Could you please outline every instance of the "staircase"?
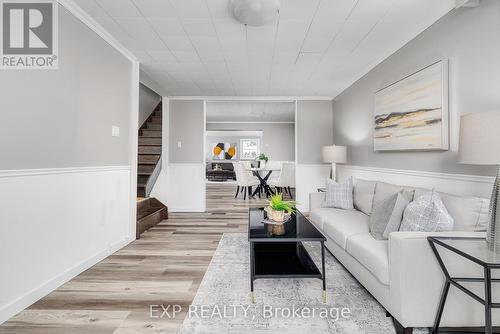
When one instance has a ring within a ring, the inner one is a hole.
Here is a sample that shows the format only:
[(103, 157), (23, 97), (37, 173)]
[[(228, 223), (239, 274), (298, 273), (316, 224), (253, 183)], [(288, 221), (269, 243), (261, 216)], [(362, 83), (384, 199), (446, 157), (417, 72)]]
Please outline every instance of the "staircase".
[(161, 170), (162, 136), (162, 103), (160, 102), (153, 112), (139, 130), (138, 149), (138, 168), (137, 191), (137, 196), (145, 198), (148, 197), (157, 178)]
[(154, 226), (163, 220), (168, 218), (168, 208), (163, 204), (155, 198), (145, 198), (147, 199), (142, 199), (137, 202), (137, 214), (136, 235), (136, 239), (139, 239), (141, 234), (145, 231)]
[(138, 149), (137, 198), (138, 196), (137, 207), (137, 214), (136, 237), (138, 240), (141, 234), (145, 231), (163, 220), (168, 218), (168, 208), (155, 198), (149, 196), (161, 170), (162, 138), (162, 103), (160, 102), (144, 124), (139, 128)]

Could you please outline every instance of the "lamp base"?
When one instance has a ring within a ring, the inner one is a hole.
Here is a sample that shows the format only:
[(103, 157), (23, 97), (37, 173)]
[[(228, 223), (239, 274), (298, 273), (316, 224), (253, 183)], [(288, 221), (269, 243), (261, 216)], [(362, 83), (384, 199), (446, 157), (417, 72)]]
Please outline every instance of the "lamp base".
[(500, 207), (499, 203), (500, 199), (500, 166), (499, 164), (496, 178), (493, 187), (490, 204), (489, 219), (489, 225), (487, 231), (487, 242), (491, 251), (498, 253), (500, 253)]

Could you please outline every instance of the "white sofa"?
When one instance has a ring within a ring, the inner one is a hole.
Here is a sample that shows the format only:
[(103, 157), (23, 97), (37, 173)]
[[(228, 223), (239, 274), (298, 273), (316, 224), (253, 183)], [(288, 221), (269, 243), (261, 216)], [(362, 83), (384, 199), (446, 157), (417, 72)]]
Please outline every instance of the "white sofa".
[[(404, 188), (411, 191), (415, 198), (423, 193), (423, 189), (392, 185), (387, 183), (355, 179), (354, 194), (355, 211), (321, 207), (326, 193), (310, 193), (310, 219), (323, 233), (327, 238), (326, 246), (330, 251), (350, 272), (380, 303), (393, 317), (404, 333), (411, 333), (412, 327), (432, 327), (444, 282), (444, 277), (427, 240), (428, 235), (484, 237), (488, 215), (489, 203), (487, 199), (440, 194), (444, 203), (455, 222), (455, 231), (438, 233), (410, 232), (392, 232), (387, 240), (375, 240), (369, 232), (369, 216), (373, 209), (386, 198)], [(446, 304), (441, 323), (442, 327), (459, 327), (484, 326), (484, 307), (452, 286)], [(480, 267), (448, 251), (440, 251), (452, 275), (483, 277), (483, 271)], [(480, 296), (484, 296), (484, 288), (482, 284), (474, 284), (474, 291)], [(493, 285), (493, 302), (496, 296), (500, 298), (500, 285)], [(499, 315), (494, 309), (493, 314), (493, 323), (498, 325)]]

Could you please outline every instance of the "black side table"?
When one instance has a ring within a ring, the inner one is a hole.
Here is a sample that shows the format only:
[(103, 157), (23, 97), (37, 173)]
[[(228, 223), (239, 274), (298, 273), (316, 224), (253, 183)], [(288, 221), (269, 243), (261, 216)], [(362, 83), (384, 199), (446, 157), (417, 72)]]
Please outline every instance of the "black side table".
[[(484, 333), (489, 334), (493, 333), (491, 314), (492, 308), (500, 308), (500, 303), (493, 303), (492, 298), (491, 287), (492, 283), (499, 283), (500, 279), (493, 279), (491, 276), (491, 269), (500, 269), (500, 255), (490, 250), (484, 238), (448, 237), (427, 237), (428, 241), (441, 268), (445, 276), (445, 282), (432, 331), (432, 334), (437, 334), (448, 294), (451, 284), (481, 304), (485, 306), (485, 324)], [(436, 246), (440, 246), (469, 260), (483, 267), (484, 271), (484, 277), (451, 277), (438, 251)], [(485, 294), (485, 299), (482, 298), (462, 285), (461, 282), (480, 282), (484, 284)], [(463, 331), (458, 330), (457, 333), (463, 333)]]

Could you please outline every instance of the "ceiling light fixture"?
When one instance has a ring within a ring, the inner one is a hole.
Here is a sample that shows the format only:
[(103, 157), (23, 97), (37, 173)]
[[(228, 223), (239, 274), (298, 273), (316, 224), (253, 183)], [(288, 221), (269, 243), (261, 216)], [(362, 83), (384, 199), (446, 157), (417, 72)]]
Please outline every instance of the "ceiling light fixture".
[(253, 26), (262, 26), (275, 20), (278, 16), (280, 5), (279, 0), (230, 0), (230, 9), (235, 19), (243, 24)]

